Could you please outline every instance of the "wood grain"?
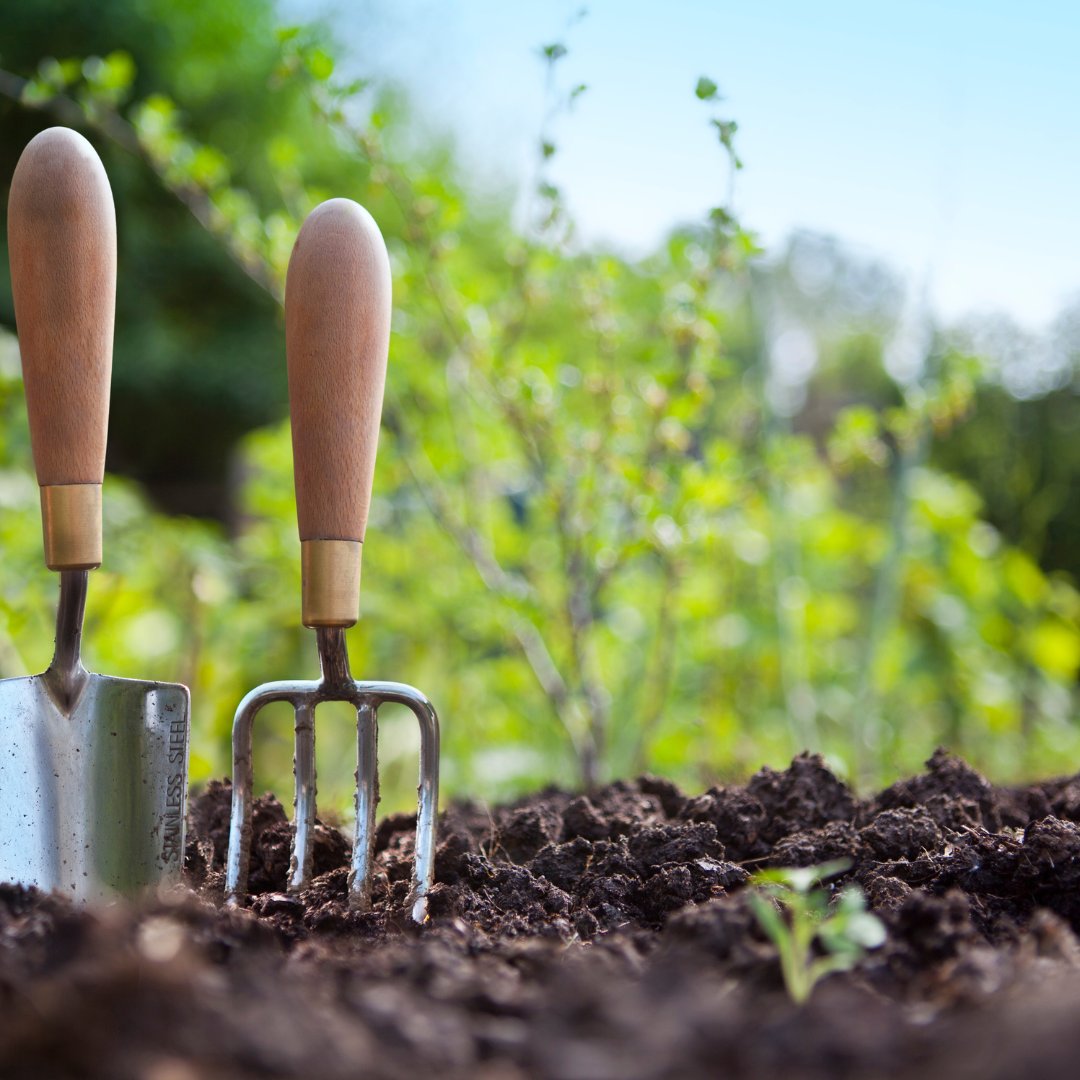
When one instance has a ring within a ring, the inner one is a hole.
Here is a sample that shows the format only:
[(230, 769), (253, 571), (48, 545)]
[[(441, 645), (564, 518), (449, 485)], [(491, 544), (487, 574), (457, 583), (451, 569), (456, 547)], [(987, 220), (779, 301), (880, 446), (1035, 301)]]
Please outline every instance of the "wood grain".
[(116, 273), (116, 223), (111, 190), (100, 159), (86, 138), (67, 128), (50, 128), (38, 134), (23, 151), (12, 180), (8, 206), (8, 230), (13, 296), (35, 464), (39, 485), (101, 484), (104, 472), (111, 374)]
[(364, 540), (369, 510), (385, 382), (391, 315), (391, 279), (388, 255), (379, 228), (364, 208), (347, 199), (332, 199), (313, 209), (300, 231), (291, 256), (286, 281), (285, 313), (289, 390), (300, 540)]

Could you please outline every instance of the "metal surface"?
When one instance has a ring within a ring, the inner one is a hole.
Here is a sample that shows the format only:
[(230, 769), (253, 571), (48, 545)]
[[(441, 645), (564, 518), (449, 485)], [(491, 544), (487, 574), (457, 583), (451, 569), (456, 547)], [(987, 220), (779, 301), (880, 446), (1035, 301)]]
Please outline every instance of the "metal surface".
[(79, 901), (99, 901), (151, 887), (179, 884), (183, 858), (189, 727), (189, 693), (185, 686), (107, 677), (87, 672), (81, 661), (81, 640), (88, 576), (86, 571), (65, 571), (61, 575), (55, 654), (48, 670), (40, 676), (0, 680), (0, 880), (56, 889)]
[(354, 681), (350, 672), (343, 628), (327, 627), (316, 630), (322, 675), (319, 681), (278, 681), (259, 686), (242, 700), (235, 715), (233, 729), (233, 785), (229, 843), (226, 871), (226, 896), (230, 904), (239, 904), (245, 896), (250, 853), (252, 810), (252, 730), (257, 713), (270, 702), (289, 701), (295, 712), (295, 826), (288, 887), (291, 892), (300, 891), (310, 880), (316, 795), (314, 714), (318, 704), (330, 701), (347, 701), (357, 709), (357, 759), (356, 826), (348, 887), (351, 907), (365, 911), (370, 905), (375, 816), (378, 801), (377, 742), (377, 709), (382, 703), (402, 703), (414, 713), (420, 726), (418, 813), (412, 887), (409, 904), (411, 918), (421, 924), (427, 919), (427, 898), (433, 879), (438, 786), (439, 730), (437, 714), (428, 699), (417, 689), (397, 682)]

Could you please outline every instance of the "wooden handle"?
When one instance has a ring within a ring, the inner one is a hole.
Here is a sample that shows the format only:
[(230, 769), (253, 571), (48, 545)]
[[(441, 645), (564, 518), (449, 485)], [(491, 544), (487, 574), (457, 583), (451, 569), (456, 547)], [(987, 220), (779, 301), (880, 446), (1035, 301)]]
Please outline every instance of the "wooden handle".
[(303, 549), (303, 623), (308, 626), (349, 626), (358, 616), (360, 556), (368, 517), (383, 399), (391, 315), (391, 280), (388, 255), (378, 226), (364, 208), (347, 199), (332, 199), (313, 209), (300, 231), (291, 256), (286, 280), (285, 321), (298, 522)]
[(87, 569), (101, 564), (101, 495), (107, 435), (116, 281), (116, 228), (112, 195), (104, 167), (88, 140), (70, 129), (54, 127), (37, 134), (21, 155), (12, 180), (8, 208), (8, 232), (12, 286), (34, 461), (42, 496), (46, 562), (51, 569)]

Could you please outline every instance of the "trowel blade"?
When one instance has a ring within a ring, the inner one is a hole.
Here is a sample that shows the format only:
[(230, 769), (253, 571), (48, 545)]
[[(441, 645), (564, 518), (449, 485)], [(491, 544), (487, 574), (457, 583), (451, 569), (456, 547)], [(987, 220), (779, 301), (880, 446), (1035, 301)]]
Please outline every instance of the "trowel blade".
[(183, 864), (190, 705), (189, 690), (183, 685), (122, 679), (89, 674), (73, 707), (65, 712), (54, 702), (43, 676), (0, 680), (0, 880), (56, 890), (80, 902), (103, 901), (153, 888), (178, 884)]

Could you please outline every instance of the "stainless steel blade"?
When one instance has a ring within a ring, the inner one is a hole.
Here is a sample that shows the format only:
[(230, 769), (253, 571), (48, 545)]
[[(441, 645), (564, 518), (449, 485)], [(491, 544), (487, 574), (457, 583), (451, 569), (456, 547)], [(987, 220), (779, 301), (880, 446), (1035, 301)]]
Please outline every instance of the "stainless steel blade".
[(0, 879), (57, 890), (79, 901), (104, 901), (117, 893), (132, 894), (150, 886), (178, 884), (183, 860), (187, 774), (189, 695), (184, 686), (89, 675), (74, 707), (67, 713), (57, 706), (42, 676), (0, 680)]

